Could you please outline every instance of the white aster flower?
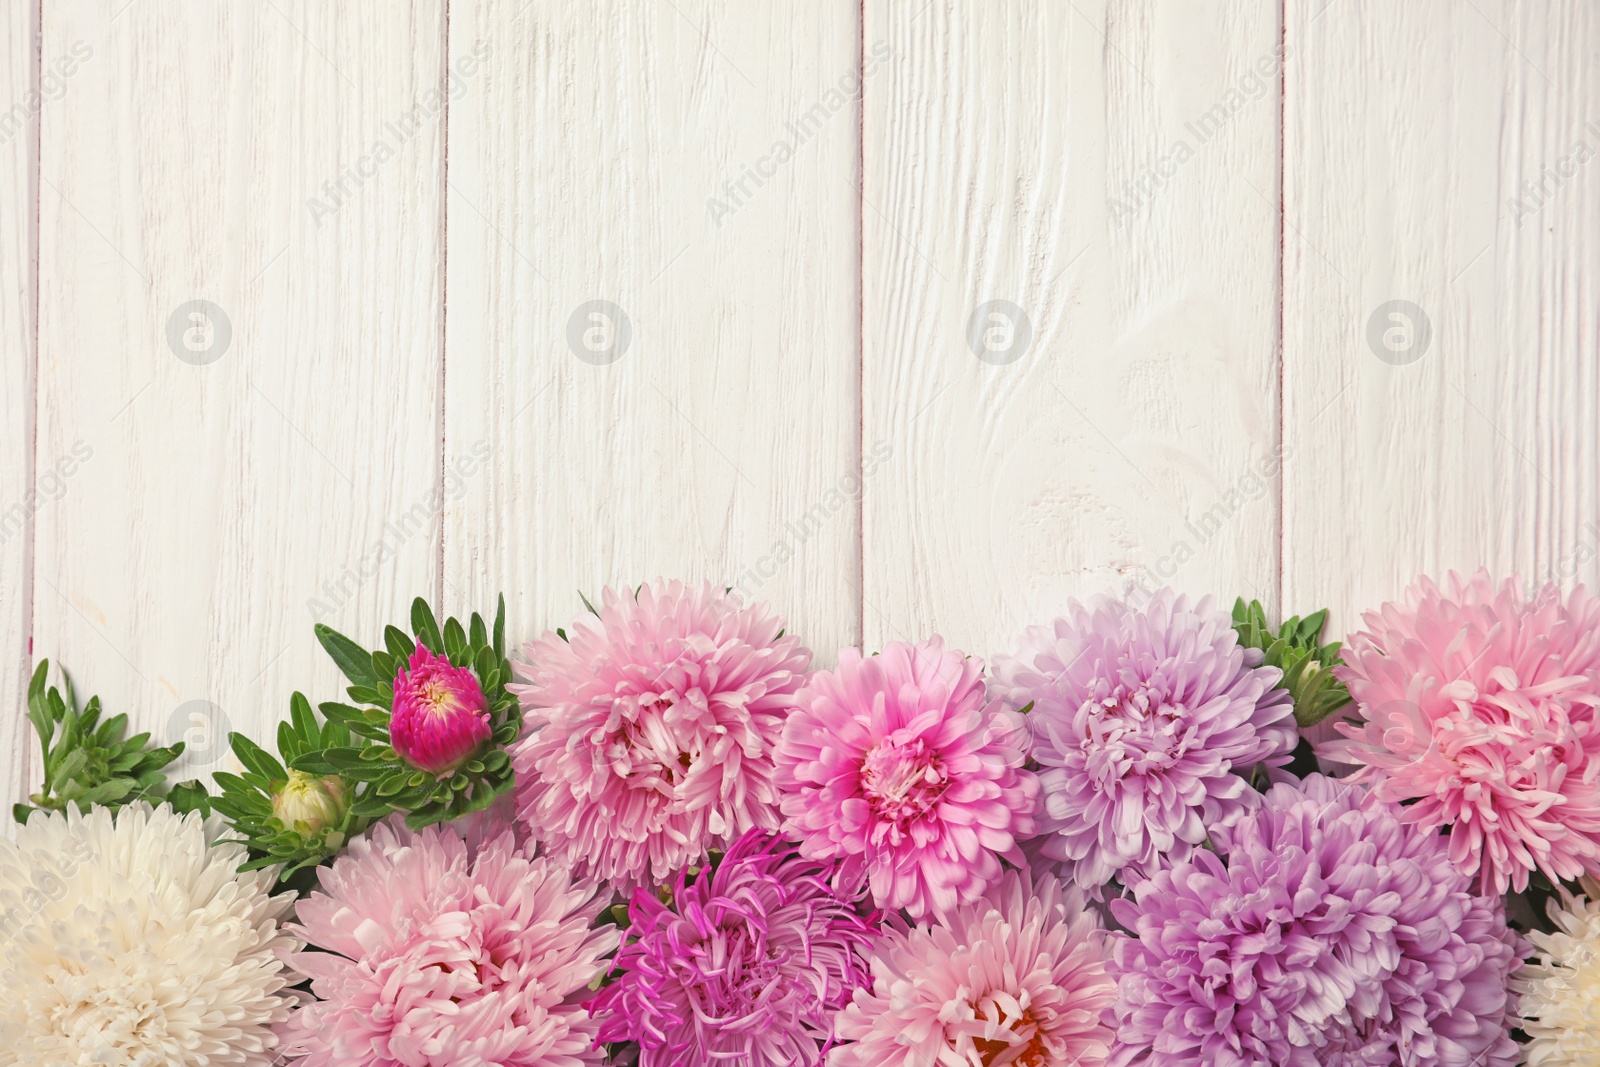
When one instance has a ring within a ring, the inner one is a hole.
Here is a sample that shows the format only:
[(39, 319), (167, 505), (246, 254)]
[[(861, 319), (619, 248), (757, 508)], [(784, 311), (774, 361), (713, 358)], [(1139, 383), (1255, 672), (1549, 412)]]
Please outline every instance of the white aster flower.
[(1539, 956), (1526, 964), (1511, 985), (1521, 996), (1522, 1029), (1533, 1039), (1526, 1049), (1528, 1067), (1593, 1067), (1600, 1062), (1600, 885), (1588, 878), (1583, 880), (1589, 898), (1569, 898), (1563, 908), (1552, 904), (1549, 915), (1559, 928), (1554, 933), (1532, 932), (1527, 935)]
[(285, 988), (294, 980), (280, 962), (298, 943), (279, 929), (279, 919), (292, 903), (293, 894), (269, 895), (275, 871), (236, 872), (247, 853), (241, 845), (217, 844), (198, 814), (179, 816), (169, 808), (135, 804), (114, 815), (100, 807), (85, 815), (36, 812), (18, 832), (16, 845), (0, 839), (0, 1067), (111, 1065), (118, 1067), (265, 1067), (275, 1061), (274, 1025), (283, 1021), (299, 997)]

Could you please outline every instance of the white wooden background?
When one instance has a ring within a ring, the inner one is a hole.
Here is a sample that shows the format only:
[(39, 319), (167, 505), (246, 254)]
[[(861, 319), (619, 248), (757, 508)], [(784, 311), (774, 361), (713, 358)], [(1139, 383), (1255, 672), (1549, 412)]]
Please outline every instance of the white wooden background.
[(319, 617), (369, 642), (420, 592), (460, 612), (505, 592), (517, 637), (563, 622), (599, 587), (663, 574), (726, 581), (777, 603), (828, 664), (840, 645), (942, 633), (986, 656), (1075, 594), (1161, 582), (1303, 610), (1329, 604), (1338, 631), (1421, 572), (1476, 567), (1594, 584), (1599, 521), (1600, 11), (1588, 0), (356, 0), (8, 0), (0, 10), (0, 770), (0, 795), (21, 798), (39, 762), (20, 710), (30, 663), (47, 656), (164, 742), (188, 737), (192, 772), (223, 766), (226, 728), (265, 737), (296, 687), (325, 700), (339, 689), (310, 629)]

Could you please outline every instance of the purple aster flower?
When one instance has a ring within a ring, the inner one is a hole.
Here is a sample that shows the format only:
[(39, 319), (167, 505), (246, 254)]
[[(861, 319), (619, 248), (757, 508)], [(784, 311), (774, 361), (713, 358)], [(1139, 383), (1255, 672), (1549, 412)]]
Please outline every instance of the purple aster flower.
[(815, 1067), (833, 1041), (833, 1018), (870, 979), (867, 960), (881, 916), (864, 903), (867, 887), (861, 865), (803, 858), (796, 846), (765, 830), (751, 830), (736, 840), (714, 871), (703, 871), (692, 882), (682, 874), (668, 905), (644, 888), (635, 890), (630, 906), (631, 927), (613, 968), (621, 975), (591, 1003), (596, 1015), (604, 1017), (598, 1040), (639, 1042), (641, 1067), (727, 1062), (757, 1067)]
[(1259, 809), (1212, 836), (1219, 852), (1202, 851), (1132, 887), (1132, 898), (1111, 901), (1112, 913), (1130, 933), (1116, 933), (1111, 972), (1118, 978), (1116, 1067), (1513, 1067), (1519, 1051), (1507, 1031), (1511, 999), (1506, 982), (1528, 949), (1507, 927), (1501, 898), (1475, 895), (1473, 880), (1449, 862), (1447, 839), (1403, 823), (1400, 808), (1361, 788), (1314, 774), (1301, 785), (1275, 784)]
[(1033, 702), (1029, 717), (1043, 798), (1040, 829), (1046, 836), (1035, 848), (1084, 889), (1104, 884), (1131, 864), (1139, 875), (1153, 872), (1158, 857), (1186, 858), (1212, 828), (1235, 822), (1259, 800), (1241, 775), (1259, 764), (1280, 765), (1294, 748), (1297, 736), (1289, 692), (1276, 687), (1281, 671), (1260, 665), (1261, 651), (1241, 648), (1229, 617), (1205, 598), (1195, 604), (1165, 588), (1140, 610), (1104, 595), (1085, 605), (1071, 601), (1066, 617), (1026, 630), (1016, 654), (995, 659), (995, 685), (1017, 708)]

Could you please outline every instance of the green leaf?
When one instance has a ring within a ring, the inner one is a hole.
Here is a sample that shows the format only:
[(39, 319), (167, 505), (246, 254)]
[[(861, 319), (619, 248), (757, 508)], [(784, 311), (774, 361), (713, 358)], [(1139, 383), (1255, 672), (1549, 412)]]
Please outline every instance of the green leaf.
[(505, 623), (505, 599), (503, 593), (498, 596), (497, 612), (493, 630), (493, 648), (497, 656), (505, 657), (504, 637)]
[(230, 744), (235, 755), (245, 767), (271, 782), (281, 781), (287, 779), (287, 772), (277, 759), (268, 753), (246, 736), (237, 732), (231, 732), (229, 736)]
[(588, 611), (597, 616), (601, 615), (598, 611), (583, 593), (580, 589), (579, 593), (580, 599)]
[(45, 682), (50, 672), (50, 661), (42, 658), (34, 672), (34, 678), (27, 683), (27, 717), (38, 735), (38, 743), (45, 753), (46, 758), (50, 757), (50, 740), (56, 733), (56, 721), (50, 711), (50, 702), (45, 696)]
[[(408, 662), (415, 648), (415, 643), (405, 632), (394, 626), (390, 625), (385, 628), (384, 634), (385, 646), (389, 656), (401, 663)], [(379, 677), (389, 676), (387, 672)]]
[(374, 686), (378, 680), (373, 674), (369, 654), (352, 640), (323, 624), (317, 624), (314, 631), (318, 640), (348, 680), (355, 686)]
[(204, 815), (209, 814), (210, 804), (210, 797), (203, 784), (197, 780), (191, 780), (174, 785), (168, 792), (167, 800), (176, 812), (183, 813), (198, 811)]
[(290, 706), (290, 719), (295, 733), (306, 745), (314, 745), (318, 742), (319, 730), (309, 701), (301, 692), (294, 692), (291, 697)]
[(412, 627), (418, 638), (431, 651), (439, 655), (444, 649), (444, 642), (435, 615), (424, 598), (418, 596), (413, 602), (411, 612)]
[(482, 616), (475, 611), (471, 616), (469, 631), (469, 639), (471, 647), (475, 649), (482, 649), (488, 645), (488, 636)]
[(445, 653), (453, 665), (460, 666), (463, 655), (467, 648), (466, 635), (459, 621), (454, 618), (449, 618), (446, 623), (444, 630), (444, 641)]

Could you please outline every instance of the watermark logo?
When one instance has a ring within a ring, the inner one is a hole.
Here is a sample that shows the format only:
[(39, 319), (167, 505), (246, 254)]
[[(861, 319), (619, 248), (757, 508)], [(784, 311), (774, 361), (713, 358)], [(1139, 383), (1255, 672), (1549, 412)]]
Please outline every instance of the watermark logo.
[(1417, 362), (1423, 357), (1431, 341), (1431, 322), (1421, 307), (1409, 300), (1389, 300), (1375, 308), (1368, 320), (1366, 333), (1369, 346), (1378, 359), (1391, 365), (1402, 366)]
[(167, 744), (184, 743), (186, 748), (168, 776), (174, 780), (181, 780), (209, 770), (221, 762), (230, 751), (228, 737), (232, 727), (231, 720), (220, 706), (208, 699), (191, 699), (177, 706), (169, 715), (166, 734)]
[(969, 320), (967, 333), (969, 346), (980, 361), (997, 366), (1009, 365), (1018, 361), (1026, 354), (1033, 337), (1031, 320), (1020, 306), (1008, 300), (991, 300), (976, 307)]
[(569, 346), (578, 359), (595, 366), (605, 366), (620, 360), (631, 343), (632, 327), (628, 315), (616, 304), (609, 301), (596, 299), (581, 304), (572, 312), (567, 325), (567, 338)]
[(169, 347), (180, 360), (196, 366), (203, 366), (217, 361), (225, 354), (231, 343), (232, 330), (231, 321), (225, 311), (218, 305), (208, 300), (194, 299), (179, 305), (168, 318), (166, 332)]

